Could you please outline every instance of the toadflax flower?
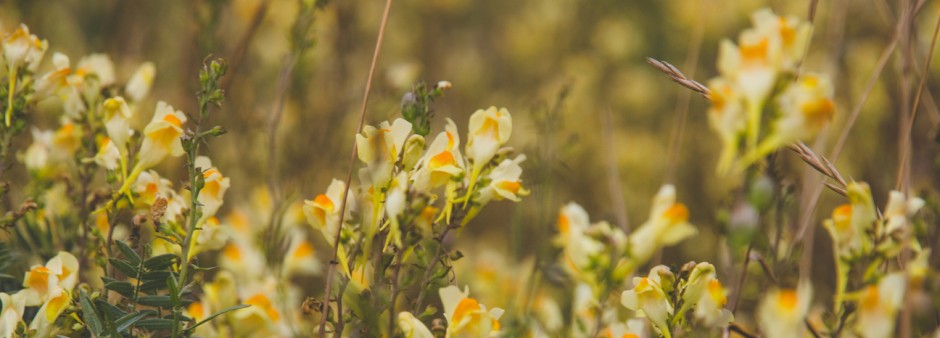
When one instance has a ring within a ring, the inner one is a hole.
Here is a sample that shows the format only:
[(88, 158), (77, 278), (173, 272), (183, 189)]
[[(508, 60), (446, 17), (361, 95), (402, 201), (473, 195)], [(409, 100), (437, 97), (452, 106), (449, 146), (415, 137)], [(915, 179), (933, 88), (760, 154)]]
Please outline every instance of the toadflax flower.
[(870, 285), (861, 290), (858, 301), (858, 315), (855, 330), (862, 338), (885, 338), (894, 336), (894, 329), (896, 317), (902, 303), (907, 286), (907, 279), (903, 272), (896, 272), (883, 277), (876, 285)]
[(132, 117), (132, 112), (123, 98), (118, 96), (118, 97), (109, 98), (103, 102), (102, 109), (104, 114), (105, 126), (108, 136), (122, 154), (125, 154), (128, 140), (133, 132), (129, 125), (129, 121)]
[(522, 173), (522, 169), (519, 164), (526, 159), (525, 155), (520, 155), (513, 159), (505, 159), (495, 168), (489, 174), (490, 183), (484, 187), (480, 189), (480, 196), (478, 200), (479, 204), (485, 204), (492, 200), (497, 200), (508, 199), (517, 202), (521, 200), (519, 196), (526, 196), (530, 192), (522, 186), (520, 177)]
[(683, 286), (683, 291), (682, 295), (683, 303), (682, 307), (678, 312), (680, 317), (689, 309), (694, 307), (694, 316), (708, 327), (725, 327), (733, 320), (733, 316), (731, 312), (724, 308), (727, 301), (727, 293), (720, 282), (716, 277), (715, 267), (711, 263), (703, 262), (697, 264), (692, 270), (687, 280)]
[(720, 77), (711, 80), (709, 83), (711, 106), (708, 111), (708, 119), (711, 129), (717, 133), (722, 143), (722, 148), (718, 166), (718, 172), (723, 173), (727, 172), (736, 156), (738, 151), (739, 142), (746, 129), (746, 122), (744, 110), (738, 90), (728, 81)]
[(498, 149), (508, 141), (512, 131), (512, 122), (510, 112), (505, 108), (497, 108), (494, 106), (485, 110), (479, 109), (471, 115), (469, 122), (469, 130), (466, 151), (467, 157), (472, 161), (472, 176), (478, 175), (482, 169), (495, 155)]
[(94, 157), (94, 162), (100, 166), (108, 170), (113, 170), (117, 169), (121, 156), (119, 150), (111, 140), (109, 137), (102, 137), (98, 143), (98, 151)]
[(150, 90), (154, 79), (156, 70), (155, 65), (151, 62), (145, 62), (138, 67), (132, 75), (125, 88), (125, 92), (130, 99), (134, 102), (139, 102), (146, 97)]
[[(334, 236), (339, 227), (339, 216), (341, 200), (345, 190), (345, 185), (343, 181), (334, 179), (329, 186), (326, 193), (318, 195), (312, 200), (304, 200), (303, 212), (309, 224), (316, 229), (320, 230), (330, 245), (336, 245), (334, 242)], [(356, 199), (352, 196), (347, 196), (347, 213), (355, 208), (352, 204)], [(351, 189), (349, 194), (352, 195)]]
[(461, 174), (464, 170), (464, 162), (459, 149), (460, 144), (460, 140), (455, 123), (448, 118), (445, 130), (437, 135), (429, 147), (426, 153), (418, 162), (420, 166), (413, 176), (415, 190), (426, 191), (440, 186), (448, 182), (451, 178)]
[(811, 304), (812, 294), (811, 285), (805, 281), (800, 283), (797, 289), (784, 289), (772, 290), (764, 297), (759, 306), (757, 313), (758, 322), (764, 337), (771, 338), (785, 338), (798, 337), (805, 329), (804, 320)]
[(377, 127), (369, 126), (364, 127), (362, 133), (356, 135), (357, 154), (359, 159), (368, 166), (364, 169), (368, 172), (369, 184), (374, 185), (378, 188), (384, 188), (392, 176), (392, 172), (412, 128), (412, 123), (400, 118), (389, 124), (386, 120)]
[(746, 163), (763, 157), (784, 145), (813, 137), (831, 120), (835, 112), (835, 105), (833, 99), (833, 89), (828, 77), (818, 74), (808, 73), (802, 75), (795, 83), (789, 84), (783, 92), (776, 99), (777, 108), (779, 115), (773, 123), (773, 130), (760, 144), (755, 153), (749, 154)]
[(500, 329), (499, 319), (504, 311), (499, 308), (494, 308), (489, 311), (475, 299), (469, 297), (469, 287), (462, 291), (456, 286), (451, 285), (440, 289), (439, 292), (445, 314), (448, 324), (446, 334), (446, 338), (468, 337), (496, 337)]
[(0, 309), (0, 337), (12, 337), (18, 325), (22, 320), (24, 313), (26, 300), (24, 294), (20, 292), (12, 295), (5, 293), (0, 293), (0, 305), (3, 305)]
[(430, 330), (417, 318), (409, 312), (405, 311), (399, 313), (397, 323), (405, 338), (432, 338), (434, 337)]
[(230, 185), (230, 181), (228, 177), (224, 177), (220, 171), (215, 167), (213, 167), (209, 158), (204, 156), (198, 156), (195, 161), (195, 166), (201, 169), (205, 184), (200, 191), (198, 197), (198, 201), (202, 206), (202, 214), (200, 219), (200, 223), (204, 222), (208, 218), (214, 216), (223, 203), (223, 197)]
[(180, 111), (176, 110), (171, 106), (160, 100), (157, 105), (153, 118), (143, 131), (144, 137), (138, 156), (138, 161), (135, 167), (135, 171), (147, 169), (156, 165), (160, 162), (167, 156), (177, 157), (183, 155), (184, 151), (181, 140), (184, 132), (182, 125), (187, 121), (186, 116)]
[(845, 259), (871, 251), (872, 242), (867, 238), (869, 232), (873, 230), (877, 216), (869, 187), (865, 182), (850, 182), (847, 187), (847, 193), (850, 203), (839, 206), (832, 212), (832, 218), (824, 222), (824, 226), (829, 232), (833, 240), (836, 252), (840, 258)]
[(633, 281), (634, 287), (622, 293), (621, 298), (622, 305), (628, 309), (636, 311), (638, 316), (648, 318), (654, 328), (667, 338), (671, 337), (668, 322), (674, 312), (674, 308), (670, 301), (664, 288), (672, 287), (669, 278), (672, 274), (666, 266), (660, 265), (651, 269), (650, 274), (646, 277), (635, 277)]
[(581, 206), (573, 202), (570, 202), (562, 208), (558, 216), (557, 225), (559, 233), (553, 240), (555, 244), (561, 247), (563, 251), (564, 266), (571, 272), (576, 275), (580, 275), (582, 271), (588, 268), (591, 263), (592, 257), (599, 255), (604, 249), (604, 244), (585, 233), (590, 226), (588, 213)]
[(671, 185), (664, 185), (654, 198), (649, 219), (632, 233), (629, 239), (631, 257), (636, 265), (642, 264), (649, 260), (657, 250), (663, 246), (674, 244), (697, 233), (697, 229), (688, 222), (688, 210), (685, 205), (676, 201), (675, 187)]
[(25, 24), (21, 24), (18, 28), (4, 38), (2, 42), (3, 55), (8, 69), (12, 71), (14, 69), (24, 65), (31, 71), (35, 71), (38, 67), (41, 60), (48, 47), (48, 41), (44, 40), (40, 40), (37, 36), (30, 34), (29, 28)]

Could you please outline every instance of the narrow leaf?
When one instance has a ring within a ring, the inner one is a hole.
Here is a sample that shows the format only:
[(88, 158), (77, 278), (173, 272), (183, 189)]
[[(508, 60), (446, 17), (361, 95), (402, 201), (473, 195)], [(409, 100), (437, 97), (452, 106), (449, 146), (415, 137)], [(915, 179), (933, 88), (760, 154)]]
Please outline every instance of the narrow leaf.
[(178, 257), (174, 254), (165, 254), (153, 257), (146, 260), (143, 264), (146, 269), (151, 271), (156, 270), (162, 270), (167, 268), (173, 264)]
[(238, 305), (230, 306), (215, 313), (211, 315), (200, 321), (191, 327), (186, 330), (193, 331), (197, 327), (212, 320), (213, 319), (225, 313), (249, 307), (251, 305), (245, 304), (240, 304)]
[(110, 258), (109, 261), (113, 267), (127, 276), (130, 277), (136, 278), (138, 274), (138, 269), (127, 261), (119, 259), (114, 258)]
[(141, 260), (140, 256), (130, 247), (122, 241), (117, 240), (119, 241), (115, 241), (119, 249), (132, 266), (137, 266), (140, 264)]
[(101, 336), (103, 332), (103, 326), (94, 306), (92, 304), (87, 294), (84, 290), (80, 290), (80, 303), (82, 310), (83, 319), (90, 330), (93, 336)]

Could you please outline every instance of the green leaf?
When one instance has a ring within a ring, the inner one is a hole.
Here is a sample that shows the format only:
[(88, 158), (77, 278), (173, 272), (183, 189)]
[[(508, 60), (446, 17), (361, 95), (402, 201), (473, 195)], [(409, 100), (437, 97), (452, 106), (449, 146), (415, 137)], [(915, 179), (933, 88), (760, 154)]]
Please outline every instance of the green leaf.
[(127, 261), (119, 259), (113, 258), (109, 258), (109, 261), (113, 267), (122, 273), (129, 277), (137, 278), (138, 274), (138, 269)]
[(187, 329), (187, 331), (193, 331), (197, 327), (212, 320), (213, 319), (225, 313), (249, 307), (251, 305), (245, 304), (240, 304), (238, 305), (230, 306), (215, 313), (209, 316)]
[(170, 276), (171, 272), (169, 271), (150, 271), (144, 272), (141, 276), (141, 280), (144, 281), (159, 280), (165, 282), (168, 277)]
[(140, 296), (137, 301), (139, 305), (167, 308), (173, 308), (173, 303), (170, 296), (164, 295), (149, 295), (147, 296)]
[(136, 322), (135, 327), (146, 330), (151, 331), (163, 330), (172, 329), (174, 324), (173, 320), (169, 319), (147, 318), (149, 319), (143, 319)]
[(86, 292), (80, 289), (80, 303), (82, 310), (83, 319), (94, 336), (101, 336), (103, 333), (103, 326), (94, 306), (92, 304)]
[(143, 264), (146, 269), (150, 271), (167, 269), (166, 268), (170, 267), (175, 261), (179, 257), (174, 254), (164, 254), (158, 256), (152, 257), (146, 260)]
[(139, 312), (135, 313), (130, 313), (120, 318), (115, 321), (116, 329), (121, 334), (131, 326), (145, 317), (150, 313), (147, 312)]
[(136, 266), (140, 264), (141, 260), (140, 256), (131, 248), (127, 244), (122, 241), (117, 240), (119, 241), (115, 241), (119, 249), (131, 265)]
[(140, 286), (139, 291), (151, 293), (153, 291), (161, 290), (167, 287), (166, 279), (162, 280), (150, 280), (143, 282)]
[(134, 285), (126, 281), (112, 281), (110, 282), (106, 282), (104, 286), (106, 289), (114, 291), (125, 297), (129, 298), (133, 298), (134, 292)]
[(105, 300), (101, 299), (95, 299), (93, 303), (98, 310), (99, 308), (102, 313), (106, 313), (112, 318), (120, 318), (128, 314), (127, 312), (121, 309), (116, 306), (109, 303)]

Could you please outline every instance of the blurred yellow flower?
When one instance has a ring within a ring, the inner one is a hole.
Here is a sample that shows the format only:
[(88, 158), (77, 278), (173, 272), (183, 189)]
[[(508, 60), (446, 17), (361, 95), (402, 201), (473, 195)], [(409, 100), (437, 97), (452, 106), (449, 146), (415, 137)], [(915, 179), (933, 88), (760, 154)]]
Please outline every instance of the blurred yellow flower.
[(621, 304), (628, 309), (637, 312), (637, 316), (648, 318), (653, 325), (663, 336), (667, 338), (671, 337), (671, 333), (669, 329), (669, 318), (674, 314), (674, 307), (670, 302), (665, 292), (662, 277), (664, 275), (672, 275), (668, 267), (660, 265), (651, 269), (650, 274), (646, 277), (635, 277), (633, 280), (634, 288), (623, 292), (621, 296)]
[(757, 319), (763, 335), (768, 338), (784, 338), (799, 337), (805, 330), (804, 320), (811, 304), (812, 290), (810, 283), (805, 281), (800, 283), (797, 289), (775, 289), (766, 294), (761, 302), (757, 311)]
[(855, 329), (856, 333), (865, 338), (885, 338), (894, 336), (894, 328), (897, 314), (902, 304), (907, 286), (907, 279), (903, 272), (889, 274), (881, 278), (877, 285), (870, 285), (861, 290), (858, 301), (858, 316)]
[(126, 148), (128, 139), (133, 135), (133, 131), (128, 124), (133, 114), (123, 97), (119, 97), (108, 98), (102, 105), (104, 116), (106, 131), (109, 137), (123, 154), (127, 152)]
[(498, 149), (508, 141), (512, 131), (512, 122), (510, 112), (505, 108), (497, 108), (493, 106), (485, 110), (479, 109), (471, 115), (469, 122), (469, 127), (468, 140), (466, 146), (466, 150), (467, 156), (472, 162), (473, 173), (478, 174), (482, 169), (495, 155)]
[(138, 160), (134, 171), (139, 171), (153, 167), (163, 160), (167, 155), (177, 157), (183, 155), (184, 151), (181, 140), (184, 131), (182, 126), (187, 120), (186, 116), (180, 111), (176, 110), (171, 106), (160, 100), (157, 104), (156, 110), (153, 118), (143, 131), (144, 137), (143, 142), (137, 156)]
[(500, 328), (499, 319), (504, 311), (498, 307), (487, 311), (486, 307), (469, 297), (469, 288), (462, 291), (456, 286), (452, 285), (440, 289), (439, 292), (448, 325), (446, 333), (446, 338), (468, 337), (494, 337), (498, 335)]
[(520, 177), (522, 173), (522, 169), (519, 164), (526, 159), (525, 155), (520, 155), (513, 159), (505, 159), (495, 168), (490, 172), (489, 177), (490, 183), (486, 186), (480, 189), (479, 203), (484, 205), (493, 199), (497, 200), (508, 199), (517, 202), (521, 200), (519, 196), (526, 196), (530, 192), (522, 186)]
[(22, 320), (26, 304), (25, 296), (21, 293), (17, 293), (12, 295), (5, 293), (0, 293), (0, 302), (2, 302), (2, 309), (0, 309), (0, 337), (12, 337), (18, 325)]
[(125, 92), (130, 99), (134, 102), (139, 102), (145, 98), (150, 90), (156, 73), (155, 65), (151, 62), (145, 62), (137, 68), (126, 85)]
[(412, 128), (412, 124), (404, 119), (398, 118), (390, 124), (386, 121), (382, 122), (378, 128), (371, 126), (364, 126), (362, 133), (356, 135), (356, 141), (358, 158), (367, 165), (369, 182), (361, 182), (365, 185), (373, 185), (383, 189), (391, 178), (392, 172)]
[(649, 219), (633, 232), (629, 237), (631, 258), (634, 262), (634, 266), (641, 265), (650, 259), (657, 250), (664, 246), (674, 244), (697, 233), (697, 229), (688, 222), (689, 213), (687, 208), (684, 204), (676, 202), (676, 194), (675, 187), (671, 185), (664, 185), (654, 198)]
[(459, 150), (460, 140), (455, 123), (448, 117), (445, 131), (439, 133), (429, 147), (426, 153), (419, 161), (420, 166), (413, 176), (415, 189), (422, 191), (427, 191), (440, 186), (446, 183), (453, 177), (462, 173), (464, 169), (464, 162), (461, 154)]
[(397, 323), (405, 338), (435, 338), (431, 332), (422, 322), (409, 312), (403, 311), (398, 314), (398, 319)]
[(746, 129), (746, 118), (739, 91), (727, 80), (719, 77), (709, 81), (711, 105), (708, 111), (708, 119), (711, 129), (717, 133), (722, 143), (722, 149), (718, 164), (718, 170), (720, 174), (726, 173), (737, 155), (739, 143)]
[(12, 72), (14, 69), (24, 65), (31, 71), (35, 71), (42, 57), (48, 48), (48, 42), (45, 40), (40, 40), (34, 35), (30, 34), (29, 29), (25, 24), (21, 24), (15, 31), (5, 37), (2, 41), (2, 47), (4, 55), (4, 60), (8, 69)]
[(198, 197), (198, 201), (202, 206), (202, 214), (199, 223), (201, 223), (210, 217), (214, 216), (223, 203), (223, 197), (230, 185), (230, 179), (223, 176), (219, 170), (211, 164), (211, 160), (207, 157), (203, 156), (198, 156), (195, 161), (195, 166), (201, 169), (205, 184), (201, 190)]
[(102, 137), (98, 143), (98, 151), (94, 157), (94, 162), (108, 170), (113, 170), (117, 169), (121, 156), (120, 152), (110, 138), (106, 137)]

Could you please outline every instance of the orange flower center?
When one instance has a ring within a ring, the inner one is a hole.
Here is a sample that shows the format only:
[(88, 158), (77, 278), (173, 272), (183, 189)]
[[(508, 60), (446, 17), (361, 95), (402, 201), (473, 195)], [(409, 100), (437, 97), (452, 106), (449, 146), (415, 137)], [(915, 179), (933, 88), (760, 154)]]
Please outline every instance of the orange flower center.
[(663, 216), (668, 220), (677, 223), (684, 222), (688, 220), (689, 214), (688, 208), (684, 204), (680, 203), (675, 203), (664, 212)]

